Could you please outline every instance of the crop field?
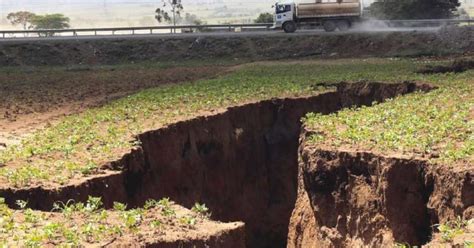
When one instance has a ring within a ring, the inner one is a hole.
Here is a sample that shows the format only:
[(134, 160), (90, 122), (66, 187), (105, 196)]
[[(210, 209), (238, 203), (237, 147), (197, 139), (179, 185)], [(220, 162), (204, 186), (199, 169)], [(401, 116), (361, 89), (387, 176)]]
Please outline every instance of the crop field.
[(387, 154), (394, 153), (407, 156), (427, 157), (433, 161), (454, 166), (454, 163), (469, 164), (474, 163), (474, 122), (472, 118), (474, 113), (474, 88), (472, 82), (473, 75), (472, 71), (462, 76), (453, 77), (453, 75), (437, 75), (423, 79), (432, 82), (437, 82), (440, 88), (430, 93), (417, 93), (406, 96), (397, 97), (385, 103), (370, 107), (363, 107), (355, 109), (349, 109), (330, 115), (308, 114), (305, 120), (307, 127), (316, 133), (311, 138), (312, 142), (340, 148), (369, 150)]
[(97, 173), (101, 165), (119, 158), (127, 151), (137, 145), (133, 137), (148, 130), (156, 129), (175, 122), (215, 111), (230, 106), (277, 97), (281, 98), (309, 95), (325, 89), (312, 86), (322, 83), (330, 82), (366, 80), (399, 81), (414, 79), (424, 80), (417, 75), (410, 77), (405, 72), (410, 70), (414, 62), (406, 61), (375, 61), (360, 62), (356, 61), (346, 61), (327, 63), (320, 62), (294, 63), (290, 74), (285, 64), (276, 63), (268, 65), (264, 64), (256, 66), (247, 65), (233, 73), (215, 79), (177, 85), (169, 85), (144, 91), (113, 102), (103, 107), (90, 109), (81, 114), (69, 116), (52, 126), (37, 132), (23, 140), (21, 144), (9, 147), (0, 154), (0, 163), (8, 165), (0, 170), (0, 182), (18, 187), (46, 185), (55, 186), (68, 183), (72, 180)]
[[(136, 243), (151, 245), (168, 237), (189, 240), (215, 235), (211, 230), (228, 230), (221, 233), (230, 233), (232, 228), (240, 228), (241, 224), (216, 222), (223, 213), (215, 208), (208, 209), (203, 199), (186, 199), (186, 204), (172, 198), (148, 199), (145, 204), (124, 202), (104, 203), (98, 194), (89, 195), (86, 201), (63, 199), (54, 203), (49, 212), (41, 212), (23, 195), (12, 204), (8, 197), (22, 191), (37, 189), (54, 192), (69, 187), (85, 184), (94, 179), (134, 169), (111, 164), (143, 146), (140, 135), (149, 131), (164, 130), (176, 123), (204, 116), (206, 121), (225, 114), (229, 107), (236, 107), (274, 99), (304, 99), (339, 91), (340, 82), (380, 82), (384, 84), (395, 84), (405, 81), (427, 84), (434, 88), (427, 92), (418, 92), (394, 97), (372, 105), (346, 108), (340, 111), (317, 111), (307, 114), (301, 119), (307, 132), (306, 145), (330, 150), (353, 151), (369, 151), (382, 156), (425, 160), (431, 165), (442, 165), (451, 170), (462, 170), (472, 172), (474, 159), (474, 71), (425, 74), (418, 72), (428, 65), (450, 65), (451, 59), (406, 58), (368, 59), (350, 59), (255, 62), (235, 66), (232, 61), (177, 64), (152, 63), (139, 65), (41, 69), (4, 68), (0, 72), (0, 89), (11, 94), (2, 95), (0, 123), (0, 138), (6, 141), (0, 148), (0, 237), (0, 245), (37, 247), (48, 246), (100, 246)], [(196, 149), (204, 156), (220, 149), (217, 140), (221, 136), (212, 134), (213, 142)], [(243, 129), (236, 123), (233, 132), (237, 137)], [(174, 142), (170, 140), (169, 148), (161, 148), (171, 154)], [(470, 224), (466, 223), (458, 228), (461, 235)], [(182, 141), (197, 139), (190, 132)], [(419, 242), (394, 238), (396, 243)], [(186, 158), (186, 149), (182, 148), (178, 157)], [(273, 144), (273, 139), (262, 135), (266, 143)], [(211, 133), (211, 128), (201, 127), (196, 129)], [(455, 239), (455, 235), (443, 241), (449, 243)], [(224, 138), (222, 147), (231, 142)], [(225, 217), (226, 222), (239, 219)], [(213, 156), (211, 161), (221, 161)], [(178, 205), (188, 205), (189, 210)], [(474, 240), (464, 240), (467, 245)]]

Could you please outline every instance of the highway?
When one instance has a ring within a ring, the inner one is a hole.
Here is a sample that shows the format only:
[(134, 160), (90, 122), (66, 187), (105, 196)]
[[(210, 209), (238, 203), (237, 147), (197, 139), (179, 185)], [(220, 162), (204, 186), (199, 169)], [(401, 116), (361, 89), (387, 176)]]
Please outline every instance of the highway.
[(307, 30), (299, 30), (294, 33), (288, 34), (281, 31), (268, 30), (262, 31), (227, 32), (214, 32), (192, 33), (178, 33), (174, 34), (168, 33), (144, 34), (136, 34), (94, 35), (65, 36), (43, 37), (28, 37), (6, 38), (0, 38), (0, 42), (15, 43), (21, 42), (42, 41), (63, 41), (68, 40), (72, 41), (79, 40), (122, 39), (161, 39), (184, 38), (215, 37), (229, 38), (236, 37), (260, 37), (264, 36), (275, 37), (279, 37), (284, 36), (289, 37), (314, 35), (323, 36), (342, 35), (346, 34), (367, 33), (382, 33), (405, 32), (435, 32), (440, 29), (431, 27), (429, 28), (360, 28), (342, 32), (331, 32), (329, 33), (319, 29)]

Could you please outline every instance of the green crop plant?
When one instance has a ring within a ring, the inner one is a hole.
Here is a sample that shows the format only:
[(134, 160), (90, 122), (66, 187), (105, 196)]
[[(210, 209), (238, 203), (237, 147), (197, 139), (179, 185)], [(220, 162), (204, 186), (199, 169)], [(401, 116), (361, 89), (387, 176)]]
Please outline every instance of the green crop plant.
[[(74, 179), (78, 179), (98, 173), (107, 162), (119, 160), (122, 155), (140, 144), (136, 136), (144, 131), (157, 129), (173, 123), (177, 120), (188, 119), (209, 111), (250, 102), (278, 97), (297, 97), (317, 94), (321, 92), (334, 90), (333, 87), (315, 87), (326, 84), (332, 85), (341, 81), (375, 80), (391, 82), (405, 80), (416, 80), (432, 82), (442, 89), (428, 96), (427, 101), (435, 104), (438, 108), (429, 108), (430, 113), (426, 114), (418, 124), (414, 118), (396, 111), (393, 118), (377, 121), (376, 113), (371, 113), (371, 121), (381, 128), (379, 133), (387, 129), (384, 135), (372, 137), (367, 129), (357, 129), (357, 118), (348, 119), (348, 130), (333, 141), (343, 144), (349, 141), (353, 143), (360, 141), (364, 144), (383, 147), (401, 147), (408, 152), (413, 148), (418, 152), (429, 152), (433, 149), (437, 149), (441, 152), (440, 157), (447, 160), (461, 160), (472, 155), (472, 142), (464, 142), (460, 148), (457, 141), (466, 137), (448, 136), (444, 134), (461, 125), (460, 119), (464, 117), (470, 98), (465, 96), (471, 92), (469, 81), (474, 76), (472, 71), (459, 74), (423, 75), (415, 73), (418, 68), (425, 65), (416, 60), (402, 59), (369, 59), (362, 60), (306, 61), (299, 63), (268, 63), (243, 66), (231, 73), (210, 79), (176, 85), (167, 85), (142, 91), (131, 96), (116, 100), (104, 106), (87, 110), (82, 113), (63, 118), (57, 123), (36, 132), (23, 140), (19, 145), (11, 146), (0, 152), (0, 164), (6, 164), (0, 170), (0, 181), (11, 187), (28, 187), (47, 184), (51, 185), (64, 185)], [(446, 98), (454, 96), (450, 109), (461, 111), (461, 115), (441, 125), (439, 121), (450, 119), (445, 116), (447, 110), (440, 107), (443, 100), (436, 101), (437, 96)], [(427, 123), (423, 118), (439, 113), (439, 119), (435, 119), (433, 135), (421, 135), (419, 138), (414, 130), (425, 129)], [(413, 99), (404, 103), (404, 98), (397, 98), (396, 104), (399, 110), (403, 106), (410, 108), (410, 104), (423, 103), (423, 94), (418, 94), (419, 99)], [(387, 130), (395, 118), (403, 118), (394, 131)], [(465, 123), (456, 135), (466, 135), (466, 130), (472, 123)], [(443, 139), (454, 142), (446, 142), (446, 149), (435, 146)], [(407, 130), (402, 139), (397, 137), (402, 127)], [(455, 106), (454, 101), (462, 101), (460, 106)], [(384, 109), (386, 117), (391, 112)], [(365, 142), (375, 137), (375, 142)], [(417, 138), (421, 140), (420, 144), (416, 145)]]
[[(153, 199), (150, 199), (146, 201), (144, 205), (144, 209), (146, 209), (146, 210), (162, 205), (159, 202)], [(165, 200), (168, 202), (169, 200), (170, 199)]]
[(209, 208), (204, 204), (195, 203), (191, 210), (195, 213), (203, 217), (207, 217), (206, 218), (210, 217)]
[(127, 205), (122, 203), (115, 202), (113, 206), (114, 210), (121, 212), (126, 210), (127, 209)]
[(191, 216), (184, 216), (179, 219), (179, 220), (181, 224), (189, 226), (193, 226), (196, 225), (196, 221), (197, 221), (195, 217)]
[[(374, 106), (348, 109), (328, 115), (310, 113), (303, 120), (307, 129), (313, 133), (308, 140), (309, 144), (319, 145), (323, 144), (333, 147), (352, 147), (358, 149), (369, 150), (382, 153), (393, 153), (426, 157), (437, 163), (449, 164), (473, 160), (474, 150), (474, 121), (472, 117), (474, 102), (474, 87), (471, 78), (453, 75), (453, 79), (439, 89), (428, 93), (416, 93), (395, 98)], [(472, 72), (463, 74), (472, 76)]]
[(456, 220), (447, 222), (447, 223), (437, 225), (437, 229), (441, 234), (441, 238), (443, 242), (449, 242), (453, 241), (456, 236), (461, 235), (465, 233), (465, 229), (467, 226), (469, 222), (459, 217)]
[[(89, 197), (85, 203), (70, 201), (65, 203), (59, 202), (55, 203), (52, 212), (40, 212), (27, 208), (27, 203), (19, 200), (18, 204), (22, 209), (12, 210), (7, 206), (4, 199), (0, 197), (0, 240), (5, 241), (5, 245), (16, 247), (42, 247), (50, 245), (61, 247), (74, 247), (98, 244), (115, 239), (127, 234), (135, 234), (143, 228), (157, 229), (160, 233), (164, 231), (166, 225), (181, 226), (181, 228), (193, 228), (197, 223), (196, 217), (192, 215), (181, 215), (177, 216), (174, 210), (174, 204), (168, 197), (158, 201), (149, 199), (147, 208), (140, 208), (128, 209), (126, 204), (114, 202), (114, 208), (110, 210), (103, 209), (103, 203), (99, 197)], [(173, 213), (172, 218), (168, 213)]]

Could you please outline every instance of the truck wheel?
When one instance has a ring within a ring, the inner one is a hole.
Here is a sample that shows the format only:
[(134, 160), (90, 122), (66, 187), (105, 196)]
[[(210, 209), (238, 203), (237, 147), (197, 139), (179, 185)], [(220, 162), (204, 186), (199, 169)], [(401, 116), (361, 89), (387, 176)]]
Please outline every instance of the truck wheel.
[(336, 30), (337, 26), (336, 22), (334, 21), (325, 21), (323, 24), (324, 30), (328, 32), (332, 32)]
[(345, 31), (349, 30), (351, 25), (349, 21), (345, 20), (341, 20), (337, 22), (337, 26), (340, 31)]
[(297, 28), (295, 23), (291, 21), (284, 23), (283, 28), (283, 30), (287, 33), (293, 33), (295, 32)]

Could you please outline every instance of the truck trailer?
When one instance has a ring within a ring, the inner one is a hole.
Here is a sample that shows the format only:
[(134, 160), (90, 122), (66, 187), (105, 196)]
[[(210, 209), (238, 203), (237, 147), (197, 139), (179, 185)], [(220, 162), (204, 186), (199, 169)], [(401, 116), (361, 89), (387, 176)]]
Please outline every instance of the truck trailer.
[(275, 6), (274, 28), (281, 29), (288, 33), (294, 33), (298, 28), (306, 26), (313, 26), (318, 25), (323, 26), (326, 31), (331, 32), (337, 30), (344, 31), (350, 29), (353, 23), (359, 21), (362, 16), (362, 7), (361, 0), (331, 0), (324, 2), (321, 0), (312, 0), (315, 2), (308, 2), (296, 3), (294, 2), (278, 3)]

